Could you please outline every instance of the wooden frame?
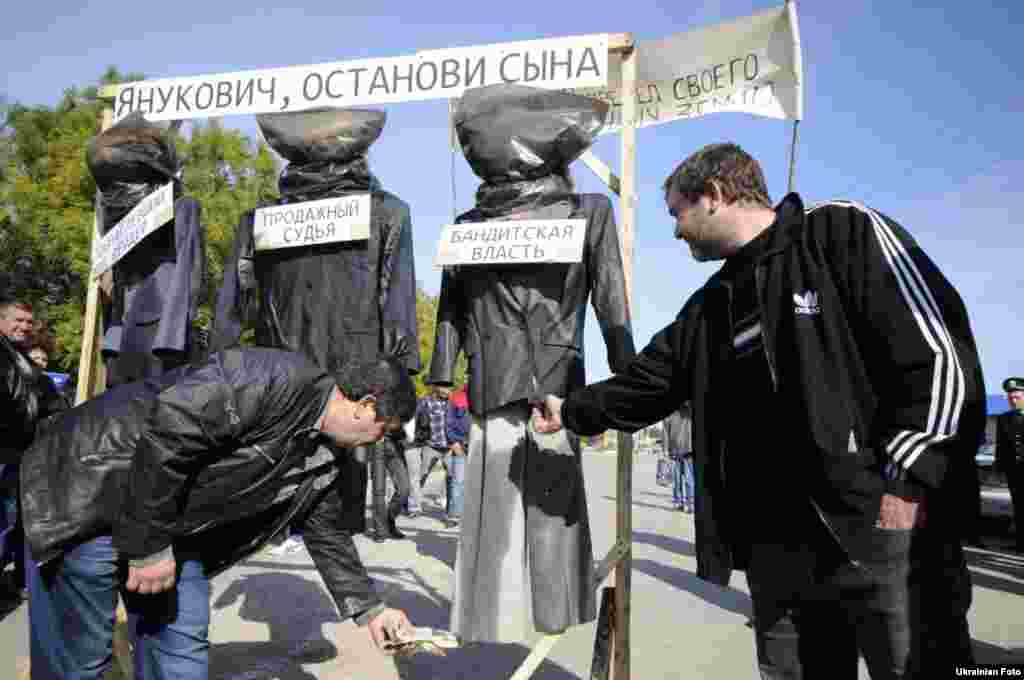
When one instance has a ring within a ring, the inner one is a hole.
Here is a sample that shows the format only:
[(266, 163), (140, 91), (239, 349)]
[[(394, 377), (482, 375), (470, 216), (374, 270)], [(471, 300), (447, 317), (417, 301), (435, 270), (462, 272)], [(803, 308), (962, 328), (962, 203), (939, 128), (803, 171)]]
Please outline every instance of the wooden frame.
[[(633, 440), (630, 434), (618, 433), (616, 541), (607, 555), (595, 564), (595, 590), (614, 570), (615, 586), (609, 590), (615, 606), (603, 606), (604, 619), (599, 625), (599, 635), (607, 635), (611, 648), (612, 677), (616, 680), (627, 680), (630, 676), (630, 613), (632, 558), (632, 488)], [(636, 199), (635, 190), (636, 143), (635, 136), (636, 99), (633, 95), (636, 82), (636, 51), (632, 33), (608, 34), (609, 55), (621, 59), (620, 99), (622, 103), (622, 123), (620, 147), (620, 175), (616, 176), (607, 165), (588, 151), (581, 159), (620, 199), (620, 240), (628, 309), (632, 310), (632, 281)], [(105, 372), (100, 356), (102, 326), (99, 305), (100, 281), (91, 276), (88, 290), (76, 398), (76, 404), (95, 396), (105, 390)], [(563, 634), (543, 636), (510, 680), (526, 680), (538, 668)], [(105, 103), (100, 131), (110, 128), (113, 114), (111, 106), (117, 91), (113, 85), (100, 89), (100, 96)], [(94, 239), (100, 234), (97, 221), (94, 225)], [(125, 667), (125, 659), (117, 658), (117, 665)], [(608, 653), (607, 645), (602, 645), (602, 654)]]

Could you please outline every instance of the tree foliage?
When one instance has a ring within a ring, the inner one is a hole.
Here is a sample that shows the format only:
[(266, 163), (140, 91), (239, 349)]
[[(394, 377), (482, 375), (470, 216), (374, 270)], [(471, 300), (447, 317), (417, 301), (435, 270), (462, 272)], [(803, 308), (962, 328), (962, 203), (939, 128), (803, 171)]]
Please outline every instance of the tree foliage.
[[(86, 143), (99, 132), (103, 103), (97, 99), (98, 86), (142, 79), (142, 74), (123, 74), (110, 67), (94, 86), (67, 89), (56, 107), (30, 106), (0, 101), (0, 289), (26, 299), (37, 307), (37, 315), (45, 318), (56, 341), (52, 363), (60, 370), (75, 372), (79, 358), (94, 220), (95, 184), (85, 162)], [(206, 326), (211, 316), (211, 304), (222, 279), (223, 263), (230, 252), (235, 228), (243, 211), (275, 196), (277, 170), (273, 156), (263, 144), (255, 145), (244, 135), (213, 122), (191, 125), (189, 136), (179, 135), (176, 146), (183, 160), (185, 192), (201, 202), (207, 235), (208, 280), (198, 323)]]
[[(25, 106), (0, 98), (0, 289), (33, 302), (55, 341), (50, 363), (55, 369), (75, 373), (79, 359), (94, 225), (95, 184), (84, 159), (87, 142), (99, 132), (103, 104), (97, 97), (99, 86), (143, 79), (142, 75), (110, 68), (92, 86), (67, 88), (56, 107)], [(202, 220), (206, 231), (208, 278), (201, 304), (199, 326), (206, 327), (212, 317), (212, 306), (223, 277), (223, 268), (232, 251), (235, 229), (244, 211), (276, 198), (278, 167), (275, 157), (262, 142), (256, 143), (237, 130), (227, 129), (216, 120), (190, 123), (177, 137), (176, 146), (183, 165), (183, 178), (186, 194), (198, 200), (202, 207)], [(424, 369), (415, 381), (421, 396), (430, 389), (422, 383), (429, 369), (433, 347), (438, 299), (418, 286), (416, 303), (420, 353)], [(466, 362), (463, 356), (456, 366), (456, 385), (465, 384)]]

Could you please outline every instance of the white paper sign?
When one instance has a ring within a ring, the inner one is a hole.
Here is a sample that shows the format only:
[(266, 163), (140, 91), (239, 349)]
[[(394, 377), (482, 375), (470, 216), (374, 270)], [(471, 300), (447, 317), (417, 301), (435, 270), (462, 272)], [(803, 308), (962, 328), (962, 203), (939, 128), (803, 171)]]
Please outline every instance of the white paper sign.
[(261, 208), (255, 211), (253, 230), (256, 251), (368, 239), (370, 234), (371, 194), (361, 194), (313, 201)]
[(447, 224), (443, 227), (434, 264), (438, 267), (459, 265), (546, 263), (572, 263), (581, 261), (586, 230), (586, 219), (566, 219), (562, 220), (516, 220), (478, 223)]
[[(795, 2), (740, 19), (660, 39), (638, 42), (636, 101), (637, 126), (641, 127), (728, 111), (745, 113), (781, 119), (802, 119), (802, 62)], [(616, 132), (622, 128), (622, 104), (620, 97), (621, 69), (616, 61), (611, 67), (607, 86), (574, 88), (575, 92), (607, 101), (610, 105), (609, 118), (601, 134)]]
[(117, 87), (114, 111), (115, 122), (137, 109), (150, 121), (203, 118), (239, 114), (297, 111), (324, 106), (353, 106), (460, 96), (468, 88), (500, 83), (518, 83), (547, 89), (601, 86), (607, 82), (608, 38), (606, 34), (589, 35), (426, 51), (400, 57), (360, 60), (127, 83)]
[(108, 270), (148, 235), (174, 218), (173, 183), (168, 183), (148, 195), (108, 232), (100, 238), (93, 241), (92, 256), (92, 275), (97, 276)]

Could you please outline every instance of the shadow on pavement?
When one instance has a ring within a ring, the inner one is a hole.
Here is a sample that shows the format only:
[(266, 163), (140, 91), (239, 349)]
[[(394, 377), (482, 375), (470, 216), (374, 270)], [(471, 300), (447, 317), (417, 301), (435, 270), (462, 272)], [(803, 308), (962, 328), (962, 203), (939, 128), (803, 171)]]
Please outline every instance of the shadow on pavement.
[[(522, 645), (483, 643), (475, 643), (450, 652), (445, 658), (421, 654), (395, 660), (402, 680), (476, 680), (484, 678), (509, 678), (530, 652), (529, 648)], [(579, 680), (579, 676), (560, 665), (546, 659), (531, 676), (531, 680)]]
[(24, 604), (27, 608), (27, 602), (23, 601), (20, 597), (13, 596), (0, 599), (0, 622), (8, 616), (17, 610), (17, 609)]
[[(672, 507), (670, 501), (668, 505), (657, 505), (649, 503), (646, 503), (634, 500), (631, 505), (642, 507), (661, 510), (669, 512), (678, 513), (679, 511)], [(617, 501), (616, 497), (606, 495), (602, 498), (612, 501)]]
[(262, 623), (269, 627), (269, 640), (260, 642), (230, 642), (215, 644), (211, 647), (210, 677), (225, 680), (233, 678), (273, 677), (282, 680), (317, 680), (315, 676), (304, 670), (301, 664), (322, 663), (338, 656), (339, 649), (324, 636), (323, 624), (340, 621), (327, 592), (317, 583), (283, 571), (245, 575), (234, 580), (212, 605), (214, 610), (230, 607), (242, 600), (238, 615), (243, 621)]
[[(714, 605), (728, 611), (748, 616), (752, 616), (752, 606), (749, 596), (741, 591), (717, 586), (699, 578), (692, 572), (648, 559), (633, 559), (634, 569), (666, 583), (675, 588), (689, 592)], [(641, 531), (633, 531), (633, 543), (650, 545), (674, 554), (689, 556), (695, 556), (695, 549), (692, 542), (656, 533)]]
[(972, 585), (1024, 596), (1024, 555), (1008, 551), (978, 549), (971, 547), (966, 547), (964, 552), (971, 572)]

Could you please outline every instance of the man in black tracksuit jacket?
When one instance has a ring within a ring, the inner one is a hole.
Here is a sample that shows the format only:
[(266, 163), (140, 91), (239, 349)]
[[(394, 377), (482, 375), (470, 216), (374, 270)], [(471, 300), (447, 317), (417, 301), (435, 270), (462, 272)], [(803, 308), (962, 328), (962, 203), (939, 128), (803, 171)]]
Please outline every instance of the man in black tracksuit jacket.
[[(698, 474), (696, 531), (699, 576), (726, 585), (733, 567), (746, 570), (753, 601), (759, 666), (763, 677), (857, 678), (857, 651), (864, 655), (873, 678), (945, 677), (951, 664), (972, 658), (966, 616), (970, 601), (970, 581), (960, 544), (979, 499), (974, 457), (984, 430), (983, 380), (968, 317), (959, 295), (908, 233), (890, 219), (863, 205), (837, 201), (806, 209), (798, 195), (790, 194), (772, 209), (760, 165), (735, 144), (717, 144), (703, 148), (680, 165), (664, 184), (677, 238), (685, 239), (698, 260), (726, 259), (725, 266), (688, 300), (674, 322), (659, 333), (623, 373), (559, 399), (549, 395), (535, 423), (542, 432), (564, 426), (583, 436), (613, 428), (631, 432), (661, 419), (692, 399)], [(751, 407), (737, 414), (734, 393), (740, 388)]]

